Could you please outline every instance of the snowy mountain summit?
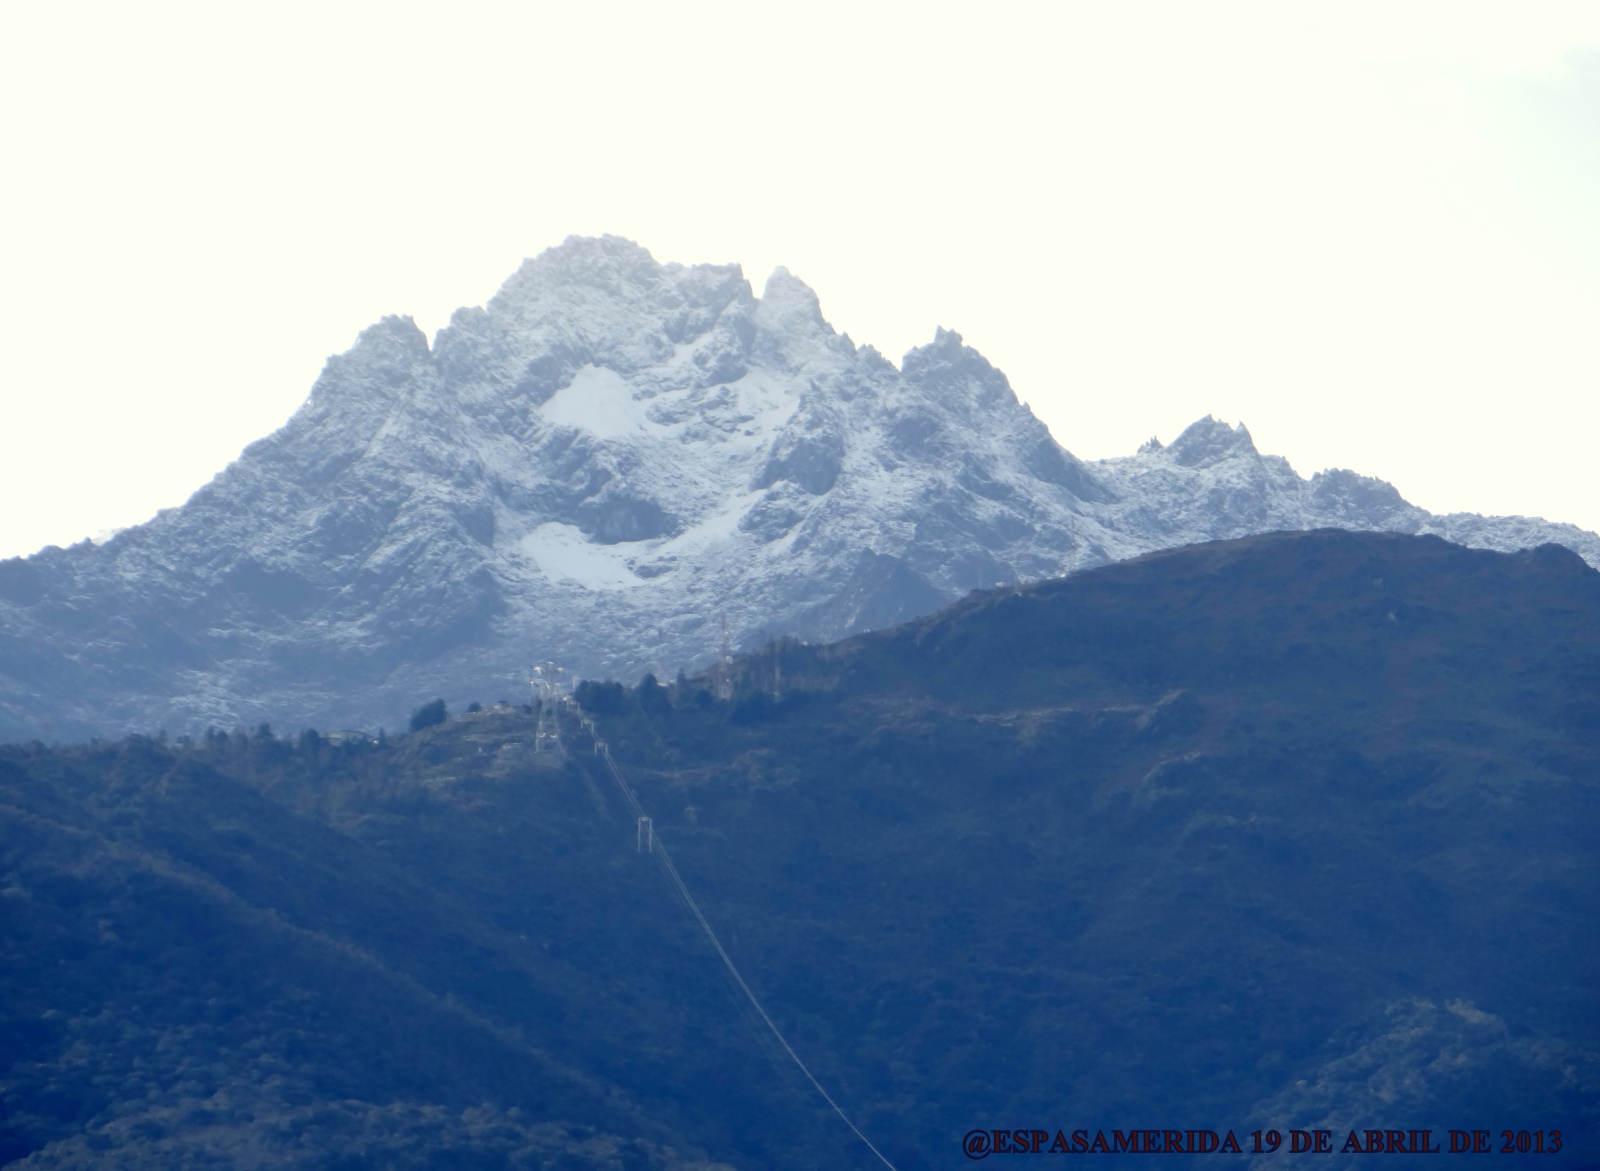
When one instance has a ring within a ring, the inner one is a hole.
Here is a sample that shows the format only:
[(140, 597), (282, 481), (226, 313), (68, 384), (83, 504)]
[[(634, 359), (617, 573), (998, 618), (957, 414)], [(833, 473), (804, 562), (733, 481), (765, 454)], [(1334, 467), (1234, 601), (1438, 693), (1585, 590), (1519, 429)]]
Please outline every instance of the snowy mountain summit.
[(811, 289), (779, 268), (758, 299), (737, 266), (660, 264), (631, 241), (573, 238), (523, 265), (486, 307), (459, 310), (432, 345), (408, 318), (387, 317), (327, 365), (301, 410), (178, 508), (112, 538), (0, 564), (0, 737), (255, 724), (376, 727), (439, 693), (454, 702), (521, 695), (529, 664), (554, 659), (580, 675), (630, 678), (704, 664), (718, 653), (724, 622), (735, 650), (780, 633), (821, 640), (904, 621), (979, 587), (1052, 576), (1168, 546), (1274, 530), (1336, 526), (1430, 534), (1502, 550), (1559, 541), (1600, 565), (1600, 538), (1572, 526), (1522, 518), (1436, 517), (1403, 501), (1389, 484), (1339, 470), (1301, 479), (1282, 458), (1258, 454), (1246, 431), (1205, 417), (1165, 448), (1152, 441), (1131, 457), (1085, 463), (1059, 446), (989, 362), (947, 330), (894, 364), (830, 328)]

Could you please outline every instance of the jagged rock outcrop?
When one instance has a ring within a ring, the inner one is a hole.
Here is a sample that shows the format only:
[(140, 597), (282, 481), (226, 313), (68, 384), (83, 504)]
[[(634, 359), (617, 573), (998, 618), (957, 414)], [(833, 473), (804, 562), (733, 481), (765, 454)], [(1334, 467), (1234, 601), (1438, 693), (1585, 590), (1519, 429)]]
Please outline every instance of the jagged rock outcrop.
[(1165, 448), (1149, 443), (1132, 457), (1085, 463), (1058, 445), (991, 364), (949, 330), (894, 364), (829, 327), (810, 288), (780, 268), (757, 299), (738, 267), (661, 265), (628, 240), (574, 238), (526, 263), (485, 307), (459, 310), (432, 345), (408, 318), (385, 318), (327, 366), (304, 405), (281, 430), (253, 445), (186, 504), (109, 540), (0, 562), (0, 739), (273, 722), (325, 726), (394, 724), (415, 703), (440, 693), (456, 702), (518, 693), (530, 663), (553, 658), (581, 675), (630, 677), (702, 664), (717, 653), (724, 620), (735, 649), (779, 633), (820, 640), (901, 622), (983, 585), (1053, 576), (1163, 547), (1274, 530), (1337, 527), (1428, 533), (1499, 550), (1559, 541), (1600, 565), (1600, 537), (1530, 518), (1437, 517), (1406, 503), (1388, 484), (1339, 470), (1301, 479), (1283, 459), (1257, 453), (1247, 432), (1206, 417)]

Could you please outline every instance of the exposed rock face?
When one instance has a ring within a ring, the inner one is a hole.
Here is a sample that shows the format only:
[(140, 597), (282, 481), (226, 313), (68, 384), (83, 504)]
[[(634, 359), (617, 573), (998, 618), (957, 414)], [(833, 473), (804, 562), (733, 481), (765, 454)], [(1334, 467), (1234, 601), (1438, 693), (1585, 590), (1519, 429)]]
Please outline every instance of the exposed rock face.
[(989, 363), (948, 330), (895, 365), (829, 327), (810, 288), (779, 268), (758, 300), (737, 266), (658, 265), (640, 246), (610, 237), (572, 240), (524, 264), (485, 308), (459, 310), (432, 346), (409, 319), (385, 318), (327, 366), (301, 411), (179, 507), (110, 540), (0, 563), (0, 738), (239, 724), (392, 725), (415, 703), (440, 693), (455, 702), (517, 694), (531, 662), (553, 658), (581, 675), (632, 677), (706, 663), (717, 651), (724, 618), (735, 650), (776, 633), (821, 640), (901, 622), (983, 585), (1052, 576), (1168, 546), (1282, 529), (1337, 527), (1427, 533), (1498, 550), (1558, 541), (1600, 565), (1600, 536), (1529, 518), (1437, 517), (1406, 503), (1388, 484), (1339, 470), (1301, 479), (1282, 458), (1259, 455), (1245, 430), (1204, 418), (1165, 449), (1149, 443), (1135, 456), (1088, 464), (1061, 448)]

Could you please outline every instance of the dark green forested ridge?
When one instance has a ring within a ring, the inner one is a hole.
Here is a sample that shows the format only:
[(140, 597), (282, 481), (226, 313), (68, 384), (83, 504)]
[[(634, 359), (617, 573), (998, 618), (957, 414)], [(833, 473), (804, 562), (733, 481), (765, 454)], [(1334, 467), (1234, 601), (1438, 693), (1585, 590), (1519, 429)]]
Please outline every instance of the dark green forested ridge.
[[(1327, 532), (1268, 536), (1171, 551), (1027, 589), (980, 594), (916, 623), (825, 647), (780, 642), (715, 673), (665, 686), (586, 684), (579, 693), (730, 952), (809, 1065), (903, 1170), (955, 1165), (961, 1133), (978, 1126), (1564, 1128), (1570, 1147), (1549, 1166), (1595, 1163), (1600, 1074), (1596, 834), (1600, 827), (1600, 574), (1555, 547), (1506, 556), (1400, 536)], [(636, 845), (633, 824), (568, 716), (565, 756), (532, 752), (534, 713), (496, 705), (379, 744), (253, 735), (0, 750), (2, 1157), (31, 1166), (676, 1166), (706, 1158), (748, 1168), (870, 1165), (764, 1042)]]

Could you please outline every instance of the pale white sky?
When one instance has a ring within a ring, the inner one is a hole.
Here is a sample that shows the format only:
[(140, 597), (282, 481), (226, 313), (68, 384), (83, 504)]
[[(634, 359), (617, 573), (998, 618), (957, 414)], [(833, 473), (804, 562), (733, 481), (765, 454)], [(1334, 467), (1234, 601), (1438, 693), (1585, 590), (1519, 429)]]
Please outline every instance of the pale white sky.
[(1339, 4), (539, 3), (28, 4), (0, 0), (0, 322), (5, 350), (0, 372), (0, 557), (67, 543), (176, 504), (299, 406), (324, 361), (385, 312), (411, 313), (431, 334), (458, 304), (482, 304), (521, 260), (573, 233), (628, 235), (663, 260), (740, 262), (757, 289), (778, 263), (813, 285), (835, 326), (895, 357), (946, 325), (1000, 366), (1065, 447), (1086, 458), (1126, 453), (1207, 413), (1249, 425), (1261, 449), (1285, 455), (1302, 474), (1341, 465), (1391, 480), (1413, 501), (1438, 511), (1528, 512), (1600, 529), (1593, 451), (1600, 414), (1600, 4)]

